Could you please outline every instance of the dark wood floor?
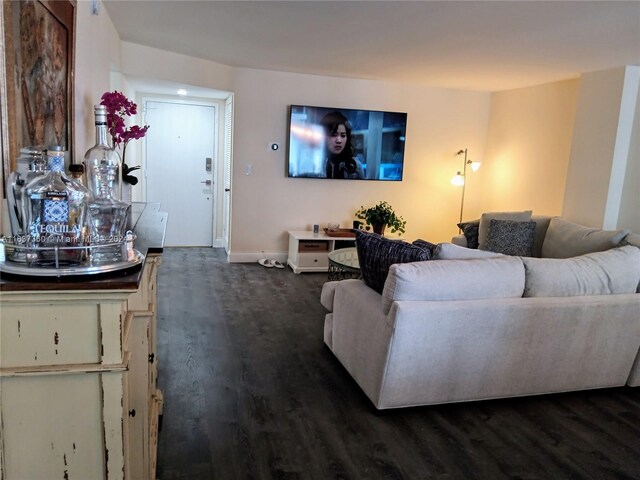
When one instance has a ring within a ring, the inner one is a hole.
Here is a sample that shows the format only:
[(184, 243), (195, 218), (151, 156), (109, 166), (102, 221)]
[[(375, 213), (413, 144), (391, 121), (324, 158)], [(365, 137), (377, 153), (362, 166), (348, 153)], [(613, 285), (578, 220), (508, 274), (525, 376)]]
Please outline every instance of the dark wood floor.
[(395, 410), (378, 413), (322, 341), (324, 312), (318, 298), (326, 274), (293, 274), (290, 269), (265, 268), (256, 264), (228, 264), (221, 249), (166, 249), (159, 275), (159, 315), (158, 352), (160, 371), (159, 383), (165, 398), (164, 415), (158, 450), (158, 478), (162, 480), (187, 479), (602, 479), (640, 479), (640, 389), (621, 388), (554, 395)]

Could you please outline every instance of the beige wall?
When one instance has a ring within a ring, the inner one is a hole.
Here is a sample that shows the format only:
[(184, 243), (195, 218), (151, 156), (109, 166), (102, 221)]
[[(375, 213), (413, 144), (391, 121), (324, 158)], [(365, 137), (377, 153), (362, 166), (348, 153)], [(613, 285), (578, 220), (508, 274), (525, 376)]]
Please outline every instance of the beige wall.
[[(284, 253), (287, 248), (287, 230), (309, 229), (313, 223), (339, 222), (343, 226), (351, 226), (357, 208), (386, 200), (407, 220), (406, 238), (410, 240), (420, 237), (434, 241), (448, 241), (457, 230), (459, 191), (448, 182), (459, 167), (455, 152), (461, 148), (468, 147), (481, 154), (486, 136), (490, 94), (430, 88), (388, 83), (237, 68), (235, 83), (235, 116), (232, 231), (232, 259), (250, 259), (257, 253)], [(404, 178), (401, 182), (349, 181), (286, 178), (287, 108), (291, 104), (398, 111), (408, 112)], [(269, 149), (270, 142), (278, 142), (284, 147), (275, 152)], [(245, 175), (246, 165), (252, 165), (253, 175)]]
[(532, 209), (536, 214), (559, 215), (562, 209), (577, 99), (579, 80), (575, 79), (492, 94), (488, 139), (482, 168), (468, 180), (471, 188), (480, 182), (479, 195), (468, 196), (470, 211), (475, 207), (475, 218), (484, 211), (498, 211)]
[[(632, 152), (632, 147), (638, 145), (638, 132), (633, 130), (634, 117), (637, 110), (638, 94), (639, 67), (621, 67), (608, 70), (584, 74), (581, 78), (573, 141), (562, 213), (565, 217), (583, 224), (610, 229), (624, 227), (620, 222), (621, 200), (632, 201), (632, 196), (638, 197), (637, 183), (624, 181), (630, 162), (637, 162), (639, 157), (637, 150)], [(640, 210), (636, 207), (634, 213), (626, 207), (630, 225), (639, 223)], [(628, 193), (623, 190), (627, 184), (631, 188)]]
[(82, 1), (76, 4), (76, 42), (75, 81), (75, 125), (74, 162), (81, 162), (87, 149), (95, 144), (94, 105), (99, 103), (102, 94), (110, 89), (110, 74), (112, 70), (118, 71), (120, 62), (120, 39), (111, 21), (105, 8), (101, 6), (99, 15), (92, 15), (90, 2)]
[[(623, 187), (623, 191), (618, 226), (630, 229), (631, 231), (640, 233), (640, 101), (636, 101), (636, 106), (633, 125), (628, 164)], [(640, 97), (640, 88), (638, 94)]]
[(147, 78), (221, 90), (232, 91), (233, 87), (234, 68), (229, 66), (188, 56), (148, 47), (128, 42), (122, 42), (122, 73), (128, 76)]

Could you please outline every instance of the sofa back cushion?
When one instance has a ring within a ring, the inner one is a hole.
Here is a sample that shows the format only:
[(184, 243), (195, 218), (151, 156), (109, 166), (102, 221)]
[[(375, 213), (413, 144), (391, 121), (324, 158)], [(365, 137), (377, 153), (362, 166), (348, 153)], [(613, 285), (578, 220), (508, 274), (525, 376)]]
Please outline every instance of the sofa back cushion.
[(531, 220), (536, 222), (534, 237), (532, 248), (531, 256), (540, 258), (542, 255), (542, 248), (545, 236), (551, 221), (552, 216), (538, 215), (532, 215)]
[(601, 252), (591, 253), (576, 257), (563, 259), (533, 258), (523, 258), (526, 274), (524, 297), (556, 297), (636, 293), (640, 279), (640, 249), (632, 246), (626, 246)]
[(431, 250), (425, 247), (413, 245), (403, 241), (388, 239), (374, 233), (363, 232), (358, 230), (356, 234), (356, 245), (359, 263), (363, 280), (369, 287), (382, 294), (382, 292), (389, 268), (393, 264), (400, 263), (431, 260)]
[(492, 219), (505, 220), (510, 220), (518, 222), (523, 222), (531, 220), (532, 214), (532, 210), (525, 210), (527, 211), (507, 212), (487, 212), (482, 214), (480, 219), (478, 235), (478, 249), (486, 249), (487, 238), (490, 222)]
[(438, 244), (434, 250), (433, 257), (436, 260), (459, 260), (485, 258), (494, 258), (502, 256), (502, 254), (490, 251), (468, 248), (450, 243), (443, 242)]
[(382, 295), (383, 312), (388, 313), (394, 301), (434, 301), (467, 300), (498, 298), (517, 298), (522, 296), (524, 288), (524, 268), (521, 259), (517, 257), (502, 256), (493, 258), (462, 260), (447, 260), (398, 264), (390, 267)]
[(559, 217), (555, 217), (551, 219), (542, 247), (542, 258), (567, 258), (610, 249), (616, 247), (626, 237), (629, 232), (628, 230), (607, 231), (596, 228), (588, 227), (574, 223)]

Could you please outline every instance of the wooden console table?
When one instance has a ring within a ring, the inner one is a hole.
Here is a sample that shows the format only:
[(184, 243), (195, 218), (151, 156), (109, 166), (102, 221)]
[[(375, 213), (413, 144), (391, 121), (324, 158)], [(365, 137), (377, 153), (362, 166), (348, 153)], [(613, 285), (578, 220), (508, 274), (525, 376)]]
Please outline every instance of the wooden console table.
[(162, 393), (156, 387), (157, 368), (156, 343), (156, 272), (161, 260), (167, 216), (159, 211), (159, 204), (136, 204), (133, 222), (137, 240), (134, 247), (146, 255), (143, 266), (134, 270), (94, 276), (56, 279), (2, 275), (0, 282), (0, 478), (4, 480), (65, 478), (74, 479), (155, 479), (158, 421), (162, 408)]

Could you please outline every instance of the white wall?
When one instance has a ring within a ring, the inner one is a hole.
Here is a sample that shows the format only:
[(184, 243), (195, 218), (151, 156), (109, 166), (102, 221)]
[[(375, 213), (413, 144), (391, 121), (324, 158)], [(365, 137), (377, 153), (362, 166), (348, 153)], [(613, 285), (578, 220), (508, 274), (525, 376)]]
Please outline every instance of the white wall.
[[(562, 210), (579, 84), (579, 80), (575, 79), (497, 93), (492, 94), (489, 128), (485, 155), (481, 169), (468, 179), (471, 188), (481, 185), (468, 197), (470, 213), (469, 218), (478, 217), (481, 212), (531, 209), (537, 214), (560, 215)], [(475, 215), (470, 214), (475, 206)]]

